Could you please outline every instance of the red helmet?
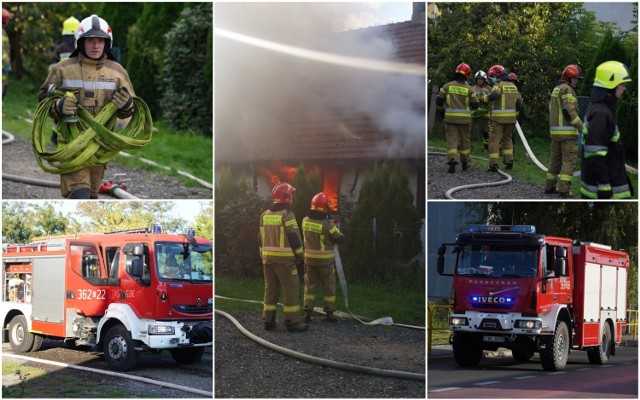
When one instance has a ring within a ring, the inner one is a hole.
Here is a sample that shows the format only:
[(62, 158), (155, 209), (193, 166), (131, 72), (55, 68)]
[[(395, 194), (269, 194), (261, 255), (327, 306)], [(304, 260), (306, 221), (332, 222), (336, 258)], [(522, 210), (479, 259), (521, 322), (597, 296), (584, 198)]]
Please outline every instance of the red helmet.
[(7, 9), (3, 8), (2, 11), (2, 24), (5, 25), (7, 24), (12, 15)]
[(296, 189), (288, 183), (280, 183), (273, 187), (272, 192), (272, 198), (274, 203), (278, 203), (291, 204), (293, 193)]
[(506, 74), (506, 71), (504, 67), (500, 65), (494, 65), (489, 69), (488, 74), (488, 76), (491, 77), (499, 77), (504, 74)]
[(314, 210), (322, 212), (327, 212), (328, 208), (328, 204), (329, 202), (328, 198), (324, 193), (320, 192), (314, 196), (311, 202), (311, 210)]
[(579, 79), (583, 79), (583, 75), (581, 69), (576, 65), (573, 64), (566, 66), (562, 74), (562, 80), (568, 81), (573, 77), (575, 77)]
[(509, 74), (509, 77), (511, 81), (519, 82), (518, 79), (517, 75), (513, 72)]
[(465, 78), (469, 78), (469, 77), (471, 73), (471, 69), (469, 65), (465, 63), (460, 63), (456, 68), (456, 73), (459, 73), (465, 76)]

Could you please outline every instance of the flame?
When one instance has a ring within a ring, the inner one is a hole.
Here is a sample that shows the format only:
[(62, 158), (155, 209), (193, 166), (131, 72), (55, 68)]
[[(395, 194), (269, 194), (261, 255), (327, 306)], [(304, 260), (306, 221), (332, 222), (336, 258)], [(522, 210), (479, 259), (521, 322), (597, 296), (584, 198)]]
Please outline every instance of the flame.
[(338, 209), (339, 181), (339, 174), (337, 170), (323, 169), (321, 173), (323, 185), (323, 191), (327, 196), (329, 200), (329, 207), (332, 211), (336, 212)]
[(281, 165), (271, 167), (263, 166), (259, 167), (260, 172), (265, 176), (270, 179), (270, 183), (274, 186), (282, 182), (291, 183), (296, 172), (296, 168), (282, 165)]

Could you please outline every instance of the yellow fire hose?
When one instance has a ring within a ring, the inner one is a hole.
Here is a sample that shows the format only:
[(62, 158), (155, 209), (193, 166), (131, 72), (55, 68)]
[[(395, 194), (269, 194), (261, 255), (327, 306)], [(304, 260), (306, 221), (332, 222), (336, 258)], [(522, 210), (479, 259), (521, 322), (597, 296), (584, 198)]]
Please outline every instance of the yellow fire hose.
[(58, 151), (48, 152), (45, 146), (49, 135), (44, 129), (50, 110), (65, 93), (57, 90), (39, 104), (35, 112), (32, 133), (32, 141), (34, 153), (37, 161), (43, 171), (54, 174), (64, 174), (73, 172), (86, 167), (102, 165), (114, 158), (121, 150), (143, 148), (152, 138), (152, 120), (149, 108), (143, 100), (137, 97), (132, 98), (135, 109), (130, 122), (122, 131), (113, 132), (116, 125), (118, 108), (113, 102), (108, 102), (95, 118), (83, 106), (78, 106), (78, 122), (66, 122), (62, 120), (57, 126), (58, 139)]

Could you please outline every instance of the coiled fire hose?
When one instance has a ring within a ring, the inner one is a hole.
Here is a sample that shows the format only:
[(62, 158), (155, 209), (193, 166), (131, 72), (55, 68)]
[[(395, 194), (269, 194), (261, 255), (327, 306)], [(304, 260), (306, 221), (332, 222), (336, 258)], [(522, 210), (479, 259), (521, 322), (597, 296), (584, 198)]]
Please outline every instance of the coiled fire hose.
[(143, 100), (137, 97), (133, 97), (133, 102), (135, 109), (130, 122), (122, 131), (113, 132), (117, 119), (118, 107), (112, 102), (108, 102), (95, 118), (83, 106), (78, 105), (78, 122), (68, 122), (62, 121), (58, 125), (57, 130), (59, 141), (58, 151), (48, 152), (46, 146), (48, 132), (43, 131), (50, 110), (65, 93), (51, 87), (48, 92), (49, 96), (40, 103), (35, 111), (32, 133), (33, 150), (39, 165), (43, 171), (54, 174), (67, 174), (91, 166), (104, 165), (116, 156), (121, 150), (143, 148), (152, 138), (152, 120), (149, 108)]

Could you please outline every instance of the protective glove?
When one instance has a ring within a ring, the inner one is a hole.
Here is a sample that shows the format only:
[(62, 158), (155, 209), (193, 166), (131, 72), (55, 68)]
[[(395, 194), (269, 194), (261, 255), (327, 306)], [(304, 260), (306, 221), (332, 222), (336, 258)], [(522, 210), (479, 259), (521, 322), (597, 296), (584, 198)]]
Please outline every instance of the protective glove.
[(62, 96), (56, 103), (56, 108), (59, 114), (65, 116), (72, 116), (77, 114), (77, 104), (78, 102), (74, 95), (73, 97), (70, 96)]
[(128, 110), (132, 107), (133, 103), (133, 98), (125, 87), (122, 87), (117, 89), (114, 93), (112, 100), (119, 110), (124, 111)]
[(598, 189), (597, 196), (598, 194), (598, 199), (610, 199), (612, 196), (612, 192), (611, 187), (608, 183), (604, 185), (600, 184), (599, 186), (598, 184)]

